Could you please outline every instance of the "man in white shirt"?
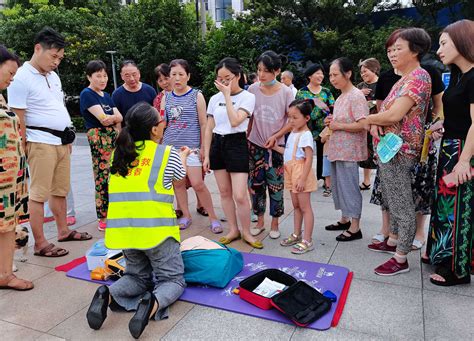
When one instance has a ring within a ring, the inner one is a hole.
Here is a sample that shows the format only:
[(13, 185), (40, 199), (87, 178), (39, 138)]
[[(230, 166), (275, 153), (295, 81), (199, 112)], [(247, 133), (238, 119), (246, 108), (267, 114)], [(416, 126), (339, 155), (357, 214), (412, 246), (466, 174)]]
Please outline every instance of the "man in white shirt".
[(64, 56), (64, 49), (66, 42), (62, 36), (51, 28), (46, 27), (37, 34), (35, 38), (34, 52), (31, 60), (19, 68), (12, 84), (8, 90), (8, 96), (10, 107), (20, 117), (22, 136), (22, 143), (27, 156), (31, 181), (29, 199), (30, 223), (35, 241), (34, 254), (38, 256), (51, 257), (60, 257), (69, 254), (67, 250), (57, 247), (46, 240), (43, 229), (44, 203), (48, 200), (56, 221), (58, 230), (58, 241), (87, 240), (93, 237), (88, 234), (69, 230), (66, 221), (66, 196), (70, 188), (70, 160), (71, 144), (62, 144), (68, 142), (67, 138), (61, 138), (66, 128), (72, 125), (70, 117), (64, 103), (64, 97), (60, 80), (57, 74), (53, 71), (57, 68)]
[(281, 82), (287, 86), (292, 90), (294, 98), (295, 96), (296, 98), (297, 90), (293, 84), (292, 84), (294, 77), (293, 73), (291, 71), (285, 70), (281, 75)]

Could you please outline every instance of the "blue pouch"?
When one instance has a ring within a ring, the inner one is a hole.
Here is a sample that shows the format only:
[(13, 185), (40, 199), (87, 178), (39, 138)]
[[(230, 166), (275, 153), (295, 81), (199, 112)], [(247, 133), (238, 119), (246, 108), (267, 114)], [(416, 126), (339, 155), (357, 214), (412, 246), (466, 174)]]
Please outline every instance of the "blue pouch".
[(392, 133), (388, 133), (381, 137), (380, 141), (377, 146), (377, 153), (381, 162), (386, 163), (390, 161), (398, 152), (403, 144), (403, 140), (397, 135)]
[(239, 251), (216, 242), (216, 243), (224, 248), (216, 249), (198, 249), (183, 251), (181, 252), (184, 264), (184, 278), (187, 283), (203, 284), (215, 287), (222, 288), (226, 287), (229, 282), (243, 269), (243, 259), (242, 255)]

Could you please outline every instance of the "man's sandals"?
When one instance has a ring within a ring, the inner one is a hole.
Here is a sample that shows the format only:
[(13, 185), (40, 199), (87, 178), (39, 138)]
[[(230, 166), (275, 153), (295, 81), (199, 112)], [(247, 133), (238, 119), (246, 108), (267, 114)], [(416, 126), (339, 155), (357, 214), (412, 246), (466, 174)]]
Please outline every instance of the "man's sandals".
[(66, 256), (66, 255), (70, 252), (62, 248), (58, 247), (57, 247), (52, 243), (50, 243), (50, 244), (37, 251), (34, 252), (35, 257), (36, 256), (53, 258)]
[(78, 241), (83, 241), (92, 239), (92, 235), (91, 235), (86, 232), (79, 232), (75, 230), (71, 230), (67, 236), (58, 240), (58, 242)]

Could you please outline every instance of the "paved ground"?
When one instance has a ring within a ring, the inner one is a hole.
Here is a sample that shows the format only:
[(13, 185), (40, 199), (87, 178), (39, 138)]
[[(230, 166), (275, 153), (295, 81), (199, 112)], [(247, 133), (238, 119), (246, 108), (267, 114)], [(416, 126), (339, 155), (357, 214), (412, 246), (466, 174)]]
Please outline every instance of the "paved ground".
[[(409, 273), (393, 277), (381, 277), (374, 274), (373, 269), (387, 259), (387, 255), (371, 252), (367, 248), (370, 238), (379, 228), (381, 216), (378, 208), (369, 203), (369, 193), (364, 191), (364, 208), (362, 222), (364, 240), (347, 243), (335, 242), (336, 233), (325, 232), (323, 226), (336, 221), (340, 215), (333, 209), (332, 199), (322, 197), (320, 190), (313, 194), (312, 201), (315, 214), (315, 251), (302, 256), (295, 256), (279, 246), (278, 241), (270, 240), (266, 234), (262, 237), (265, 248), (254, 252), (283, 257), (289, 257), (344, 266), (354, 271), (355, 275), (345, 309), (338, 327), (327, 331), (315, 331), (182, 302), (178, 302), (172, 306), (170, 319), (163, 321), (151, 322), (140, 339), (147, 340), (201, 340), (302, 340), (306, 339), (357, 340), (387, 339), (402, 340), (430, 340), (435, 339), (474, 340), (474, 285), (455, 288), (442, 288), (433, 286), (428, 279), (430, 269), (420, 263), (420, 252), (413, 252), (408, 258), (411, 269)], [(76, 202), (77, 220), (76, 229), (93, 234), (94, 240), (87, 242), (71, 242), (62, 244), (71, 251), (68, 256), (57, 259), (48, 259), (33, 256), (31, 248), (26, 263), (16, 262), (19, 268), (19, 275), (34, 281), (35, 289), (27, 292), (0, 291), (0, 340), (83, 340), (90, 339), (111, 340), (132, 340), (127, 328), (131, 313), (111, 313), (100, 331), (92, 331), (87, 325), (85, 314), (97, 284), (67, 278), (63, 272), (55, 272), (54, 267), (84, 255), (86, 249), (103, 235), (97, 230), (93, 194), (93, 185), (90, 155), (84, 136), (80, 136), (73, 154), (73, 180), (72, 185)], [(205, 218), (195, 215), (192, 227), (183, 234), (183, 238), (198, 234), (211, 237)], [(281, 222), (282, 235), (288, 235), (292, 229), (292, 204), (286, 197), (286, 213)], [(218, 214), (222, 215), (219, 205), (219, 197), (213, 176), (207, 176), (206, 181), (211, 191)], [(56, 241), (54, 222), (45, 225), (45, 230), (52, 243)], [(250, 253), (251, 248), (239, 241), (231, 246)], [(196, 206), (192, 193), (190, 207)]]

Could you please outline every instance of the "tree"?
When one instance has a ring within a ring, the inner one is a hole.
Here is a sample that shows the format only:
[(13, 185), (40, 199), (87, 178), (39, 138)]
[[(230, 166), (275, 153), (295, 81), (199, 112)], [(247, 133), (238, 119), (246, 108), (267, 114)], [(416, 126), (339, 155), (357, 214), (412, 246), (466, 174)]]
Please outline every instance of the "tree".
[(136, 4), (126, 6), (112, 16), (106, 19), (109, 28), (108, 32), (110, 39), (113, 43), (110, 48), (118, 51), (119, 61), (125, 59), (132, 59), (136, 61), (142, 70), (142, 75), (145, 81), (151, 84), (155, 84), (153, 70), (159, 63), (167, 63), (176, 58), (186, 59), (191, 63), (193, 75), (192, 81), (195, 85), (200, 83), (200, 78), (195, 67), (201, 47), (201, 43), (195, 23), (195, 18), (192, 12), (175, 0), (143, 0)]

